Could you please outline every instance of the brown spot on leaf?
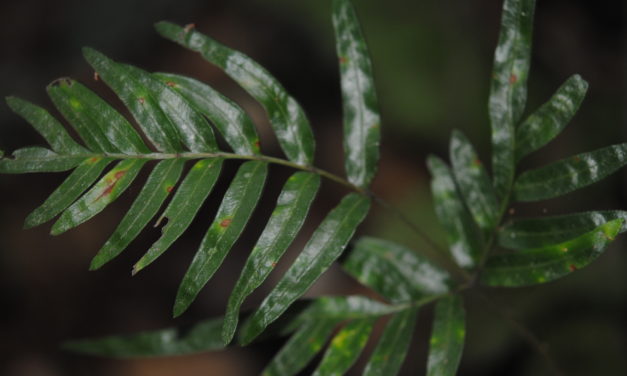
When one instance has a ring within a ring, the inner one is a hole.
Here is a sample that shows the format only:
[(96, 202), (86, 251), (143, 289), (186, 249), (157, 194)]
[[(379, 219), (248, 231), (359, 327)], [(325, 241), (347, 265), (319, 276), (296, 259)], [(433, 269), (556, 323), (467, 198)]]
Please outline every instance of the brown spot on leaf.
[(482, 163), (479, 159), (475, 159), (473, 162), (473, 164), (475, 167), (479, 167), (483, 164)]
[(338, 58), (340, 64), (344, 64), (348, 62), (348, 59), (346, 57), (342, 56), (340, 56), (339, 59)]
[(167, 86), (172, 87), (176, 87), (176, 83), (175, 83), (171, 81), (167, 81), (166, 84)]
[(97, 157), (93, 157), (89, 159), (89, 163), (93, 164), (94, 163), (95, 163), (100, 159)]
[(107, 183), (108, 183), (106, 187), (102, 192), (93, 202), (95, 202), (101, 199), (102, 198), (110, 195), (119, 181), (127, 172), (127, 170), (121, 170), (114, 173), (113, 179), (106, 179)]
[(256, 140), (253, 144), (258, 150), (260, 147), (260, 140)]
[(515, 74), (511, 74), (509, 78), (509, 84), (511, 85), (515, 84), (518, 80), (518, 78)]
[(227, 228), (232, 222), (232, 219), (228, 218), (223, 220), (222, 220), (219, 225), (223, 228)]
[(95, 81), (99, 81), (100, 78), (98, 72), (94, 72), (93, 77), (93, 78)]
[(188, 33), (195, 28), (195, 24), (194, 23), (190, 23), (190, 24), (185, 25), (184, 30), (185, 33)]
[(144, 104), (145, 102), (145, 98), (141, 97), (137, 100), (139, 100), (140, 104)]
[(510, 208), (508, 211), (509, 215), (514, 215), (515, 213), (515, 208)]
[(169, 186), (167, 186), (166, 189), (167, 192), (170, 193), (173, 191), (174, 187), (171, 185)]
[(572, 273), (573, 272), (577, 270), (577, 267), (574, 265), (573, 264), (569, 265), (569, 269)]
[(271, 265), (272, 268), (276, 267), (277, 265), (276, 261), (275, 263), (274, 261)]

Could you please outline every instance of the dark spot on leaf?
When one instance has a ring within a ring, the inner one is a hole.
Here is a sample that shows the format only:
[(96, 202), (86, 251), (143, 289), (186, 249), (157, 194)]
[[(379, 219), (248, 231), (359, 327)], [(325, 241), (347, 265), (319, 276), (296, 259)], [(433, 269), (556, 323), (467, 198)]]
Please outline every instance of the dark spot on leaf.
[(95, 81), (99, 81), (99, 76), (98, 72), (94, 72), (93, 77), (93, 78)]
[(108, 179), (106, 180), (108, 184), (101, 194), (92, 202), (96, 202), (102, 198), (110, 195), (121, 178), (126, 174), (127, 170), (121, 170), (119, 171), (118, 171), (114, 174), (113, 179)]
[(169, 186), (167, 186), (166, 189), (167, 192), (170, 193), (173, 191), (174, 187), (171, 185)]
[(89, 159), (89, 163), (91, 163), (91, 164), (95, 163), (100, 159), (96, 157), (93, 157)]
[(145, 98), (141, 97), (138, 99), (141, 104), (144, 104), (145, 102)]
[(176, 87), (176, 83), (175, 83), (171, 81), (167, 81), (166, 84), (167, 86), (172, 87)]
[(228, 218), (226, 219), (225, 219), (220, 222), (220, 226), (223, 228), (226, 228), (231, 224), (232, 220), (233, 219)]
[(252, 144), (258, 149), (260, 148), (260, 142), (261, 141), (257, 140)]
[(118, 180), (122, 177), (127, 173), (127, 170), (119, 170), (121, 171), (117, 171), (114, 175), (114, 179), (116, 180)]
[(276, 261), (275, 263), (274, 261), (271, 265), (272, 268), (276, 267), (277, 265)]
[(195, 28), (195, 24), (194, 23), (190, 23), (190, 24), (185, 25), (184, 30), (185, 33), (188, 33)]
[(515, 74), (511, 74), (509, 80), (509, 84), (511, 85), (515, 84), (518, 80), (518, 78)]
[(569, 265), (569, 269), (572, 273), (573, 272), (577, 270), (577, 267), (574, 265), (573, 264)]

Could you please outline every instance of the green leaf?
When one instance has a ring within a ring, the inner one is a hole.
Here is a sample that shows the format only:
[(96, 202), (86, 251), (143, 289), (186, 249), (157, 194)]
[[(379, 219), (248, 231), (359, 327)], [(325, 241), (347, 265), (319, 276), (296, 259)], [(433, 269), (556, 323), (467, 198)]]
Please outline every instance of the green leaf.
[(451, 254), (458, 265), (465, 268), (473, 267), (478, 262), (482, 248), (482, 237), (478, 228), (464, 204), (455, 184), (454, 178), (450, 170), (442, 160), (431, 155), (426, 162), (432, 176), (431, 187), (436, 216), (445, 230)]
[(397, 313), (393, 316), (387, 324), (365, 368), (364, 372), (364, 376), (392, 376), (397, 375), (405, 359), (414, 330), (417, 319), (418, 309), (416, 306)]
[(179, 140), (179, 136), (169, 119), (167, 119), (159, 105), (159, 100), (142, 84), (137, 76), (123, 66), (116, 63), (99, 52), (90, 48), (84, 48), (83, 53), (87, 61), (99, 75), (99, 76), (117, 95), (124, 103), (134, 117), (146, 136), (160, 152), (171, 152), (182, 151)]
[(308, 308), (299, 315), (286, 326), (285, 331), (289, 331), (295, 329), (308, 322), (320, 320), (333, 319), (341, 320), (354, 319), (361, 319), (381, 316), (407, 309), (407, 305), (388, 305), (366, 297), (357, 295), (351, 296), (326, 296), (318, 297), (312, 302)]
[(373, 289), (387, 299), (393, 302), (401, 302), (414, 301), (426, 297), (438, 295), (448, 292), (450, 283), (448, 274), (415, 252), (398, 244), (385, 240), (369, 237), (362, 237), (357, 243), (343, 265), (344, 269), (352, 276), (363, 284)]
[(492, 141), (493, 153), (492, 164), (495, 189), (501, 200), (505, 200), (512, 183), (514, 174), (515, 152), (515, 126), (518, 122), (525, 108), (527, 93), (527, 80), (530, 63), (533, 19), (535, 0), (505, 0), (503, 6), (500, 35), (495, 53), (489, 101), (489, 114), (492, 132)]
[(169, 22), (160, 22), (155, 25), (157, 31), (164, 37), (201, 54), (204, 58), (221, 69), (243, 88), (264, 107), (268, 114), (273, 128), (283, 151), (290, 160), (298, 164), (309, 165), (313, 162), (313, 157), (315, 145), (309, 122), (299, 104), (285, 90), (278, 81), (267, 72), (264, 68), (242, 53), (231, 49), (220, 44), (211, 38), (187, 27), (184, 28)]
[(379, 156), (380, 126), (380, 119), (371, 63), (367, 48), (354, 8), (349, 0), (333, 0), (333, 22), (336, 38), (336, 47), (340, 66), (343, 108), (345, 166), (347, 173), (348, 180), (359, 187), (366, 188), (370, 183), (376, 173)]
[(60, 154), (68, 153), (70, 154), (87, 153), (87, 150), (73, 140), (66, 131), (60, 122), (51, 115), (46, 110), (27, 101), (14, 97), (7, 97), (6, 101), (10, 108), (33, 126), (46, 140), (54, 151)]
[(430, 340), (430, 347), (427, 368), (427, 376), (455, 376), (461, 359), (464, 345), (465, 333), (465, 312), (461, 296), (457, 295), (452, 295), (439, 300), (435, 307), (433, 328)]
[[(562, 242), (572, 239), (591, 231), (607, 222), (616, 219), (622, 219), (627, 221), (627, 212), (623, 211), (593, 211), (548, 217), (515, 219), (504, 225), (500, 230), (498, 234), (498, 242), (500, 246), (507, 248), (516, 250), (521, 249), (535, 248)], [(627, 231), (627, 224), (624, 222), (620, 230), (621, 233)]]
[(553, 163), (549, 165), (522, 173), (518, 178), (514, 186), (514, 199), (518, 201), (535, 201), (557, 197), (598, 182), (616, 171), (627, 163), (627, 142), (602, 148), (591, 152), (579, 154)]
[(343, 375), (353, 364), (357, 359), (367, 342), (376, 319), (360, 319), (351, 321), (347, 324), (335, 335), (326, 351), (320, 364), (313, 374), (314, 376), (335, 375)]
[(260, 153), (259, 138), (253, 123), (249, 116), (235, 103), (207, 85), (194, 79), (175, 74), (157, 73), (156, 77), (178, 92), (200, 112), (206, 116), (216, 127), (224, 137), (229, 146), (238, 154), (245, 155), (256, 155)]
[(112, 159), (93, 157), (82, 162), (50, 196), (44, 203), (33, 211), (25, 220), (25, 228), (31, 228), (47, 222), (63, 211), (70, 205), (95, 182)]
[[(154, 113), (163, 121), (169, 121), (174, 129), (176, 129), (181, 140), (186, 147), (193, 152), (212, 152), (218, 150), (214, 134), (212, 128), (201, 114), (184, 98), (176, 91), (150, 73), (131, 65), (118, 64), (135, 77), (140, 85), (148, 91), (156, 100), (158, 107), (153, 109)], [(162, 110), (162, 115), (157, 113)]]
[(16, 174), (20, 173), (51, 172), (58, 172), (70, 170), (82, 163), (87, 156), (85, 155), (74, 155), (58, 154), (48, 149), (39, 147), (26, 147), (12, 152), (12, 158), (3, 157), (0, 161), (0, 173)]
[(225, 324), (223, 332), (223, 336), (226, 343), (230, 342), (235, 332), (240, 307), (245, 298), (264, 281), (274, 268), (285, 251), (293, 241), (305, 220), (312, 202), (318, 190), (320, 183), (320, 177), (316, 174), (304, 172), (297, 172), (288, 179), (278, 199), (277, 204), (265, 228), (252, 251), (230, 296), (225, 317)]
[(251, 318), (245, 325), (241, 340), (242, 344), (248, 344), (271, 323), (277, 319), (296, 299), (306, 292), (321, 275), (341, 254), (352, 237), (357, 227), (364, 219), (370, 208), (370, 201), (367, 197), (353, 193), (344, 197), (338, 206), (331, 211), (316, 230), (300, 254), (271, 293), (265, 299)]
[(162, 160), (157, 164), (151, 173), (142, 189), (129, 210), (119, 224), (114, 232), (91, 262), (90, 270), (96, 270), (109, 261), (121, 253), (141, 231), (155, 215), (178, 181), (184, 165), (184, 161), (179, 159)]
[(228, 252), (241, 234), (260, 198), (267, 175), (267, 163), (258, 161), (250, 161), (241, 165), (224, 197), (214, 220), (203, 239), (200, 246), (179, 287), (174, 307), (174, 317), (181, 315), (189, 306), (222, 263)]
[(130, 123), (118, 112), (96, 94), (78, 82), (68, 78), (59, 80), (48, 86), (48, 93), (58, 109), (76, 130), (90, 149), (97, 151), (116, 152), (120, 151), (125, 153), (134, 154), (146, 153), (150, 151)]
[(164, 219), (167, 219), (167, 223), (162, 229), (162, 235), (151, 247), (141, 259), (134, 265), (132, 274), (135, 274), (150, 264), (169, 248), (172, 243), (181, 236), (191, 223), (203, 203), (212, 190), (219, 176), (221, 170), (223, 159), (205, 159), (196, 162), (182, 182), (165, 211), (158, 220), (156, 226)]
[(101, 211), (109, 204), (118, 198), (130, 185), (146, 162), (146, 160), (134, 159), (128, 159), (120, 162), (103, 177), (87, 192), (67, 209), (63, 213), (53, 226), (51, 232), (52, 235), (58, 235), (90, 219)]
[(575, 114), (584, 98), (588, 88), (588, 83), (578, 75), (574, 75), (567, 80), (557, 91), (548, 102), (543, 105), (526, 119), (516, 130), (516, 160), (522, 159), (523, 157), (545, 145), (560, 133)]
[(450, 154), (453, 172), (461, 194), (464, 198), (466, 205), (480, 228), (486, 232), (491, 231), (495, 226), (499, 216), (499, 205), (492, 185), (483, 165), (479, 159), (474, 149), (470, 143), (462, 133), (458, 131), (454, 131), (451, 138), (450, 149)]
[(322, 348), (332, 333), (339, 321), (331, 319), (322, 319), (306, 323), (300, 327), (296, 333), (289, 339), (267, 367), (262, 371), (262, 376), (276, 376), (295, 375), (305, 367)]
[(151, 357), (158, 357), (190, 354), (221, 349), (224, 348), (220, 336), (222, 321), (221, 317), (203, 321), (186, 330), (171, 328), (128, 335), (112, 336), (96, 339), (78, 340), (65, 343), (63, 348), (76, 352), (105, 357), (124, 358)]
[(557, 244), (544, 247), (496, 255), (489, 257), (484, 270), (479, 278), (484, 285), (493, 286), (514, 287), (532, 285), (551, 281), (560, 278), (586, 266), (599, 256), (620, 231), (624, 223), (624, 219), (617, 219), (608, 222), (592, 231), (571, 240)]

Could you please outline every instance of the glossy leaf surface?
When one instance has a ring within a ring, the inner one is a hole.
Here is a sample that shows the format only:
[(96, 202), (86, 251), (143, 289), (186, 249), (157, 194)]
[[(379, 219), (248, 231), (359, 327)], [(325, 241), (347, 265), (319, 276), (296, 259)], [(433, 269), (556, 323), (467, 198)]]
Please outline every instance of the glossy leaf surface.
[(393, 376), (398, 374), (407, 354), (418, 315), (418, 308), (414, 307), (399, 312), (394, 315), (387, 324), (364, 370), (364, 376)]
[(25, 228), (31, 228), (47, 222), (63, 211), (69, 206), (95, 182), (112, 159), (100, 158), (91, 158), (82, 162), (47, 199), (44, 203), (33, 211), (25, 220)]
[(590, 185), (599, 181), (616, 171), (627, 163), (627, 143), (605, 147), (591, 152), (581, 154), (561, 160), (552, 164), (522, 173), (516, 181), (514, 188), (514, 199), (518, 201), (536, 201), (556, 197)]
[(528, 154), (544, 146), (562, 131), (577, 111), (587, 91), (588, 83), (582, 79), (579, 75), (574, 75), (567, 80), (557, 91), (548, 102), (543, 105), (526, 119), (516, 130), (516, 160), (519, 160)]
[(155, 167), (148, 178), (141, 191), (130, 208), (113, 233), (94, 258), (91, 263), (90, 270), (97, 269), (121, 253), (142, 230), (155, 215), (178, 181), (182, 171), (184, 163), (183, 160), (172, 159), (159, 162)]
[(496, 255), (489, 257), (484, 270), (480, 277), (481, 282), (485, 285), (511, 287), (524, 286), (548, 282), (560, 278), (586, 266), (599, 256), (620, 231), (624, 223), (623, 219), (617, 219), (606, 223), (592, 231), (571, 240), (557, 244), (539, 248)]
[(452, 295), (439, 300), (435, 307), (433, 327), (430, 340), (430, 346), (427, 367), (427, 376), (456, 376), (464, 345), (465, 333), (465, 312), (461, 296), (457, 295)]
[(497, 194), (502, 201), (506, 194), (510, 187), (514, 176), (515, 150), (515, 127), (524, 111), (527, 95), (527, 81), (530, 63), (533, 20), (535, 5), (535, 0), (504, 0), (499, 39), (495, 52), (489, 101), (489, 114), (492, 132), (492, 148), (493, 152), (492, 165), (494, 183)]
[(137, 159), (121, 160), (117, 165), (108, 172), (87, 192), (67, 209), (63, 213), (51, 229), (51, 234), (56, 235), (60, 234), (90, 219), (101, 211), (108, 205), (119, 197), (129, 186), (137, 176), (146, 161)]
[[(623, 211), (591, 211), (557, 216), (533, 218), (527, 218), (515, 219), (505, 224), (500, 230), (498, 234), (498, 242), (500, 246), (514, 250), (521, 249), (535, 248), (562, 242), (572, 239), (591, 231), (607, 222), (616, 219), (622, 219), (627, 222), (627, 212)], [(623, 232), (627, 231), (627, 224), (624, 222), (619, 232)]]
[(15, 113), (19, 115), (32, 125), (44, 138), (55, 152), (60, 153), (74, 154), (87, 153), (86, 149), (74, 141), (67, 132), (59, 121), (52, 116), (49, 112), (42, 108), (22, 99), (14, 97), (7, 97), (6, 101), (9, 106)]
[(312, 360), (314, 356), (320, 352), (338, 323), (338, 320), (326, 319), (322, 319), (309, 322), (301, 326), (290, 338), (281, 349), (262, 373), (263, 376), (274, 376), (295, 375), (300, 371)]
[(431, 184), (431, 190), (434, 202), (435, 213), (440, 223), (445, 229), (451, 255), (459, 266), (467, 268), (473, 267), (478, 260), (482, 250), (482, 235), (465, 206), (464, 202), (457, 189), (453, 175), (448, 167), (442, 160), (434, 156), (429, 156), (427, 164), (432, 177)]
[(56, 81), (48, 87), (48, 93), (58, 109), (76, 130), (89, 148), (95, 151), (120, 152), (132, 154), (147, 153), (149, 150), (131, 124), (118, 112), (96, 94), (77, 81), (68, 78)]
[(167, 223), (162, 229), (162, 235), (151, 247), (146, 253), (133, 267), (133, 275), (151, 263), (170, 247), (172, 243), (181, 236), (191, 223), (203, 203), (212, 190), (220, 173), (222, 165), (222, 159), (205, 159), (196, 162), (182, 182), (165, 211), (160, 218), (158, 224), (162, 219), (167, 219)]
[(448, 274), (415, 252), (401, 245), (385, 240), (369, 237), (362, 237), (356, 244), (343, 266), (346, 271), (360, 282), (376, 291), (391, 302), (404, 302), (446, 293), (449, 288), (449, 278)]
[(333, 0), (333, 22), (336, 38), (336, 47), (339, 60), (342, 92), (345, 163), (348, 179), (352, 183), (360, 187), (367, 187), (376, 173), (379, 156), (380, 127), (381, 123), (374, 83), (372, 68), (365, 41), (354, 8), (349, 0)]
[(174, 328), (144, 332), (136, 334), (117, 336), (112, 336), (94, 339), (70, 341), (65, 344), (63, 348), (76, 352), (105, 357), (123, 358), (154, 357), (192, 354), (200, 352), (216, 350), (223, 348), (220, 334), (222, 318), (203, 321), (186, 330)]
[(178, 133), (159, 107), (159, 102), (132, 72), (95, 50), (88, 48), (83, 48), (83, 54), (88, 62), (98, 74), (101, 79), (111, 88), (124, 103), (134, 117), (146, 136), (160, 152), (174, 152), (182, 150), (179, 139)]
[(312, 164), (315, 144), (309, 122), (299, 104), (285, 90), (279, 82), (257, 63), (242, 53), (231, 49), (220, 44), (211, 38), (190, 28), (184, 28), (168, 22), (160, 22), (155, 25), (158, 32), (163, 36), (183, 46), (199, 53), (207, 60), (220, 68), (243, 88), (264, 107), (268, 114), (272, 126), (283, 151), (290, 160), (296, 163), (307, 165)]
[(464, 198), (467, 206), (479, 227), (485, 231), (490, 231), (495, 225), (499, 215), (499, 205), (494, 190), (487, 173), (476, 152), (470, 143), (462, 133), (458, 131), (454, 131), (451, 138), (450, 149), (452, 169), (461, 194)]
[(343, 327), (335, 336), (331, 341), (327, 349), (319, 366), (313, 374), (314, 376), (337, 375), (342, 375), (350, 368), (357, 359), (367, 342), (376, 319), (358, 319), (350, 322)]
[(222, 263), (228, 252), (239, 237), (257, 204), (261, 195), (267, 175), (267, 163), (258, 161), (250, 161), (241, 165), (236, 175), (224, 196), (215, 218), (204, 237), (179, 287), (174, 308), (174, 317), (178, 316), (185, 311)]
[(3, 157), (0, 161), (0, 173), (15, 174), (22, 173), (45, 172), (58, 172), (70, 170), (82, 163), (86, 156), (76, 155), (59, 154), (45, 148), (39, 147), (24, 147), (13, 152), (11, 157)]
[(340, 255), (352, 237), (357, 227), (364, 219), (370, 208), (370, 200), (366, 197), (352, 193), (344, 197), (340, 203), (329, 213), (314, 233), (302, 251), (271, 293), (267, 296), (258, 309), (246, 324), (241, 341), (244, 344), (249, 343), (271, 323), (277, 319), (293, 302), (308, 290), (311, 286), (329, 267)]
[(226, 141), (236, 154), (251, 155), (259, 154), (260, 149), (259, 138), (251, 119), (237, 104), (205, 84), (194, 79), (174, 74), (159, 73), (154, 75), (179, 93), (212, 122), (224, 137)]
[(310, 207), (320, 185), (320, 177), (316, 174), (304, 172), (297, 172), (291, 176), (285, 184), (270, 218), (251, 253), (231, 294), (228, 302), (223, 335), (226, 343), (230, 342), (235, 332), (240, 307), (245, 298), (264, 281), (274, 268), (285, 251), (295, 238), (306, 218)]

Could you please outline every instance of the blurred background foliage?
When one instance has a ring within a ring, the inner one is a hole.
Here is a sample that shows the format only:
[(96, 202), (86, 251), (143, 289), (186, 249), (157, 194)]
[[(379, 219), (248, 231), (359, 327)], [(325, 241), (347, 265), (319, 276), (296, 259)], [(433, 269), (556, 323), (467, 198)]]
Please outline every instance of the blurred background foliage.
[[(220, 200), (209, 200), (188, 233), (160, 261), (132, 279), (129, 267), (158, 236), (158, 230), (144, 232), (121, 257), (98, 272), (87, 272), (88, 262), (113, 230), (138, 190), (139, 184), (97, 218), (60, 237), (49, 237), (49, 225), (26, 231), (21, 229), (24, 216), (41, 203), (63, 178), (63, 174), (50, 175), (4, 176), (0, 179), (0, 374), (9, 376), (104, 375), (250, 375), (258, 373), (282, 343), (279, 339), (245, 348), (186, 357), (144, 360), (111, 360), (78, 356), (59, 350), (59, 343), (70, 339), (188, 324), (204, 317), (223, 314), (227, 298), (252, 245), (266, 222), (252, 222), (224, 265), (186, 315), (174, 321), (169, 318), (176, 288)], [(102, 83), (96, 82), (81, 55), (81, 46), (95, 47), (113, 58), (151, 70), (184, 73), (204, 80), (243, 105), (259, 126), (265, 153), (278, 154), (278, 146), (268, 131), (262, 110), (228, 78), (193, 54), (158, 37), (151, 25), (162, 18), (184, 24), (195, 22), (197, 28), (229, 46), (243, 51), (267, 67), (302, 104), (312, 121), (318, 144), (317, 165), (342, 174), (340, 84), (330, 19), (330, 1), (312, 0), (79, 1), (9, 0), (0, 3), (0, 95), (16, 95), (52, 109), (44, 87), (55, 78), (68, 75), (83, 81), (121, 109), (120, 103)], [(381, 167), (373, 189), (405, 212), (443, 243), (432, 209), (424, 160), (429, 152), (445, 156), (451, 129), (462, 129), (477, 147), (483, 160), (489, 161), (489, 133), (486, 99), (502, 1), (403, 0), (355, 1), (372, 56), (384, 123)], [(544, 102), (567, 77), (579, 72), (591, 85), (583, 107), (562, 136), (525, 162), (531, 166), (612, 143), (627, 141), (627, 12), (624, 0), (540, 0), (537, 5), (528, 112)], [(620, 240), (591, 267), (559, 282), (528, 288), (485, 291), (546, 342), (561, 367), (571, 375), (627, 375), (627, 241)], [(542, 375), (548, 371), (534, 351), (472, 292), (468, 296), (468, 335), (460, 375)], [(516, 215), (548, 215), (590, 209), (627, 209), (627, 171), (623, 171), (600, 184), (568, 195), (564, 199), (512, 208)], [(286, 268), (321, 219), (343, 194), (339, 187), (326, 182), (303, 232), (269, 281), (246, 304), (254, 307)], [(0, 148), (8, 152), (20, 146), (42, 143), (36, 133), (4, 105), (0, 106)], [(417, 248), (425, 246), (393, 217), (374, 209), (360, 232), (386, 237)], [(403, 374), (424, 373), (430, 308), (424, 308)], [(368, 293), (335, 267), (313, 287), (311, 294)], [(257, 210), (257, 218), (266, 219), (288, 171), (273, 167), (264, 202)], [(223, 175), (233, 175), (234, 164)], [(214, 196), (227, 189), (223, 183)]]

